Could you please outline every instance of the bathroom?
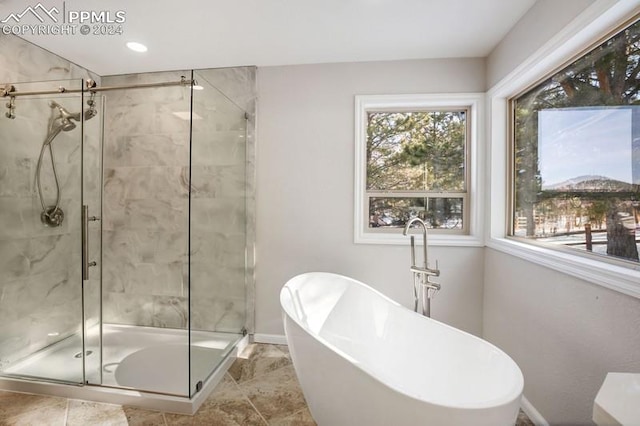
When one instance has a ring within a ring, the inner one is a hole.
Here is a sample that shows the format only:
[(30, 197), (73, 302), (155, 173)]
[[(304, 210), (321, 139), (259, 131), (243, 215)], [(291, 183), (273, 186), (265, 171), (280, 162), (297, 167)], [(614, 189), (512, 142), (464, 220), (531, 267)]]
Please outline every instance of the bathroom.
[[(505, 239), (506, 193), (506, 145), (501, 117), (508, 116), (504, 100), (528, 86), (636, 13), (639, 3), (578, 0), (555, 2), (542, 0), (517, 2), (520, 8), (491, 47), (479, 54), (389, 55), (385, 57), (367, 53), (363, 46), (359, 55), (335, 56), (308, 56), (313, 49), (302, 50), (294, 60), (277, 56), (288, 50), (279, 45), (270, 50), (262, 46), (253, 57), (227, 55), (227, 62), (204, 61), (197, 51), (191, 61), (185, 49), (159, 32), (170, 24), (152, 26), (146, 35), (133, 33), (136, 14), (143, 16), (135, 5), (121, 5), (128, 18), (121, 44), (134, 37), (149, 44), (149, 51), (139, 56), (127, 52), (128, 71), (118, 71), (118, 63), (108, 64), (114, 71), (92, 69), (90, 48), (76, 48), (76, 56), (50, 54), (70, 41), (62, 36), (46, 41), (34, 36), (28, 40), (44, 49), (3, 34), (0, 38), (0, 83), (12, 82), (20, 90), (33, 90), (17, 83), (92, 77), (104, 87), (122, 83), (108, 80), (107, 76), (142, 72), (255, 66), (255, 87), (255, 211), (255, 237), (255, 270), (247, 273), (254, 285), (246, 286), (246, 327), (252, 340), (269, 346), (280, 356), (285, 340), (279, 294), (282, 287), (292, 276), (311, 271), (335, 272), (362, 281), (408, 308), (412, 305), (409, 239), (405, 237), (396, 244), (355, 242), (355, 200), (354, 97), (373, 95), (463, 93), (484, 94), (478, 144), (471, 156), (471, 190), (475, 195), (469, 234), (454, 241), (431, 233), (428, 258), (438, 261), (440, 290), (433, 299), (432, 318), (481, 337), (502, 349), (518, 364), (524, 376), (525, 411), (536, 424), (590, 424), (594, 398), (608, 372), (640, 373), (640, 343), (636, 328), (640, 321), (637, 269), (607, 274), (612, 267), (593, 268), (531, 250)], [(140, 60), (154, 55), (153, 33), (161, 45), (173, 47), (180, 66), (145, 67)], [(317, 25), (332, 15), (312, 8), (299, 11), (302, 22)], [(16, 121), (29, 116), (28, 99), (16, 97)], [(211, 84), (238, 105), (240, 96), (223, 85), (225, 78)], [(2, 4), (2, 17), (23, 11), (25, 5)], [(67, 107), (72, 113), (88, 108), (84, 99)], [(86, 133), (100, 126), (97, 117), (86, 121)], [(98, 92), (108, 107), (115, 92)], [(47, 114), (40, 122), (39, 134), (46, 132)], [(283, 12), (275, 7), (268, 12), (253, 4), (262, 14)], [(31, 151), (35, 162), (42, 140)], [(176, 81), (181, 73), (157, 81)], [(331, 32), (350, 38), (347, 25), (343, 32)], [(259, 13), (247, 25), (259, 25)], [(96, 46), (106, 41), (93, 37)], [(199, 25), (211, 25), (204, 17)], [(183, 230), (190, 219), (184, 215)], [(231, 14), (239, 11), (222, 9)]]

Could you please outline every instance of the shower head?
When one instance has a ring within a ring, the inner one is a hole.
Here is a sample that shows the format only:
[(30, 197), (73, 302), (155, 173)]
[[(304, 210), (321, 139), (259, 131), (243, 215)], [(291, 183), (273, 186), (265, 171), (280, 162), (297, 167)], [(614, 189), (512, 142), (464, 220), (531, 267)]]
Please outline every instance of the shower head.
[[(56, 134), (62, 131), (68, 131), (73, 130), (77, 125), (70, 120), (77, 120), (80, 118), (76, 118), (76, 114), (71, 114), (63, 107), (55, 101), (49, 101), (49, 105), (52, 109), (52, 115), (49, 122), (49, 135), (53, 137), (47, 137), (47, 140), (53, 140)], [(58, 114), (56, 117), (54, 110), (57, 109)]]
[[(49, 102), (49, 106), (53, 109), (57, 108), (60, 114), (60, 118), (65, 125), (70, 120), (81, 121), (82, 117), (82, 112), (75, 113), (71, 113), (59, 104), (53, 100)], [(90, 119), (97, 115), (97, 111), (93, 108), (88, 108), (84, 113), (84, 119), (85, 121)], [(67, 129), (70, 130), (75, 127), (75, 123), (71, 128)], [(68, 130), (63, 127), (63, 130)]]
[(61, 105), (54, 101), (49, 101), (49, 105), (52, 109), (56, 107), (59, 111), (61, 119), (66, 120), (72, 119), (78, 121), (80, 120), (80, 113), (73, 114), (69, 112), (63, 107)]
[(77, 125), (70, 120), (66, 118), (62, 118), (60, 124), (61, 130), (64, 131), (68, 131), (73, 130), (76, 126)]

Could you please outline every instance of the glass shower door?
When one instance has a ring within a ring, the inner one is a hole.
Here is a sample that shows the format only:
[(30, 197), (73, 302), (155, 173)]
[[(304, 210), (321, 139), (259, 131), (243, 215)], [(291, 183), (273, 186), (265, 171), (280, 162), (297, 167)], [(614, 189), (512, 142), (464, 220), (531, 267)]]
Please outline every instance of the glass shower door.
[[(84, 383), (83, 346), (83, 287), (81, 267), (82, 228), (81, 223), (83, 163), (82, 121), (72, 116), (83, 109), (83, 94), (58, 94), (38, 97), (24, 96), (15, 98), (15, 119), (6, 118), (4, 110), (0, 116), (0, 375), (76, 383)], [(61, 86), (70, 89), (82, 89), (83, 80), (15, 83), (20, 92), (54, 90)]]

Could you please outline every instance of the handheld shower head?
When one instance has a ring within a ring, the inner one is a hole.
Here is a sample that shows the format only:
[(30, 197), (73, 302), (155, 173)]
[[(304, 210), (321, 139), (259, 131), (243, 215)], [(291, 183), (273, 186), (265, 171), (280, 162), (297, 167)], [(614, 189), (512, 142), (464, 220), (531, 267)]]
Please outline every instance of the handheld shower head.
[(63, 118), (60, 124), (62, 132), (63, 131), (69, 131), (74, 129), (75, 127), (76, 129), (76, 124), (74, 123), (70, 120), (66, 118)]
[[(82, 112), (71, 113), (62, 106), (54, 101), (49, 101), (49, 106), (53, 109), (57, 108), (60, 114), (60, 118), (64, 121), (65, 120), (70, 120), (81, 121), (82, 117)], [(91, 108), (86, 109), (84, 113), (84, 119), (85, 121), (90, 119), (97, 115), (97, 111), (93, 108), (89, 107)]]
[(63, 107), (55, 101), (49, 101), (49, 105), (53, 110), (57, 109), (58, 114), (56, 117), (54, 111), (52, 111), (52, 115), (49, 122), (49, 135), (53, 135), (53, 137), (47, 138), (52, 140), (58, 132), (63, 131), (68, 131), (73, 130), (77, 125), (70, 120), (78, 120), (75, 115), (70, 113)]
[[(71, 113), (62, 106), (54, 101), (49, 101), (49, 106), (53, 109), (57, 109), (59, 113), (58, 117), (53, 118), (53, 121), (60, 120), (59, 128), (63, 131), (69, 131), (75, 128), (77, 125), (70, 120), (81, 121), (82, 117), (82, 112), (75, 113)], [(84, 111), (84, 119), (85, 121), (90, 119), (97, 115), (97, 111), (92, 106)]]
[(56, 102), (52, 100), (48, 103), (51, 108), (56, 108), (58, 109), (60, 114), (60, 118), (65, 119), (73, 119), (77, 121), (81, 120), (80, 119), (80, 113), (73, 114), (66, 110), (66, 109)]

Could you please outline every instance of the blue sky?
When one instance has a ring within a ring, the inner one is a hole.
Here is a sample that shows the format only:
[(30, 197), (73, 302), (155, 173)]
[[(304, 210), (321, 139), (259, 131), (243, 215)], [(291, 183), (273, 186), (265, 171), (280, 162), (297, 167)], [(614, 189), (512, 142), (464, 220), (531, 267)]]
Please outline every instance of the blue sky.
[(539, 165), (544, 187), (583, 175), (599, 175), (629, 183), (632, 183), (632, 108), (600, 107), (589, 107), (587, 108), (555, 109), (543, 110), (539, 112), (538, 131)]

